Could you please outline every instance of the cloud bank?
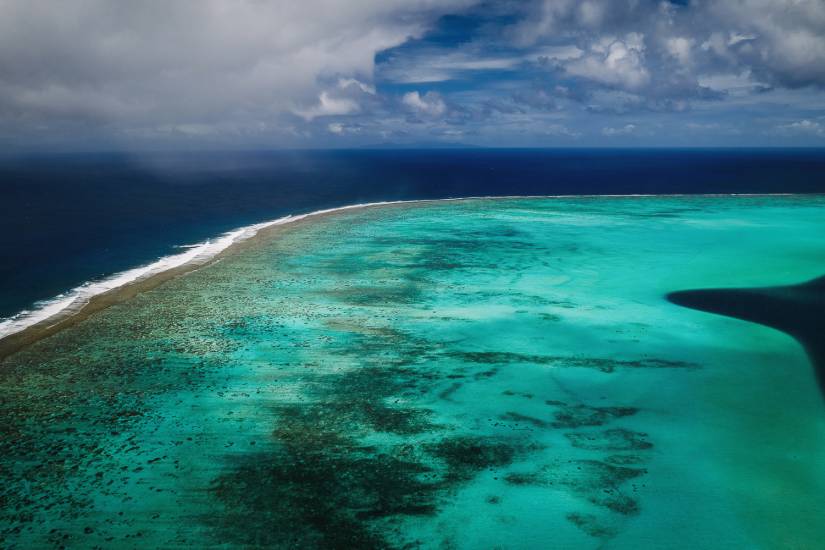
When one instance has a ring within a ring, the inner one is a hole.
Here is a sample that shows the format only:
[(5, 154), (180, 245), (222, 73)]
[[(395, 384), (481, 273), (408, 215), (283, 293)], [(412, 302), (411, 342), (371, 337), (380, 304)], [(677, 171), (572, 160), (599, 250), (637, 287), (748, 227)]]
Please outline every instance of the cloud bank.
[(7, 0), (0, 3), (0, 119), (4, 128), (15, 128), (19, 138), (50, 139), (54, 132), (99, 129), (113, 138), (148, 137), (270, 133), (277, 138), (301, 130), (291, 125), (290, 112), (308, 121), (320, 116), (349, 114), (360, 111), (359, 94), (370, 94), (373, 73), (375, 54), (421, 35), (441, 13), (466, 6), (465, 0), (353, 0), (345, 2), (320, 0), (258, 2), (250, 1), (113, 2), (106, 0), (79, 0), (75, 2)]
[(7, 149), (93, 149), (215, 147), (338, 147), (387, 142), (434, 143), (444, 140), (489, 145), (575, 145), (718, 144), (825, 145), (825, 3), (820, 0), (745, 0), (715, 1), (593, 0), (486, 1), (474, 0), (365, 0), (118, 2), (103, 0), (52, 1), (0, 0), (0, 143)]

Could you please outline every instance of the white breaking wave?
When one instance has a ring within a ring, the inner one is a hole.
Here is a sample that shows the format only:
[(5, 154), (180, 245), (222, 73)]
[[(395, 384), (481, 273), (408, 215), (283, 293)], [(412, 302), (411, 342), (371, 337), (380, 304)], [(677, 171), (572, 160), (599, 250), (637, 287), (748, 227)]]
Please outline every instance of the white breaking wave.
[(208, 240), (201, 243), (180, 246), (185, 252), (166, 256), (146, 265), (120, 272), (99, 281), (90, 281), (52, 299), (38, 303), (34, 309), (22, 311), (12, 317), (0, 320), (0, 339), (21, 331), (35, 324), (60, 314), (62, 319), (64, 315), (78, 311), (95, 296), (184, 265), (203, 265), (233, 244), (249, 239), (265, 228), (297, 221), (313, 216), (344, 210), (414, 201), (387, 201), (352, 205), (316, 211), (306, 214), (285, 216), (274, 220), (250, 225), (228, 232), (213, 240)]

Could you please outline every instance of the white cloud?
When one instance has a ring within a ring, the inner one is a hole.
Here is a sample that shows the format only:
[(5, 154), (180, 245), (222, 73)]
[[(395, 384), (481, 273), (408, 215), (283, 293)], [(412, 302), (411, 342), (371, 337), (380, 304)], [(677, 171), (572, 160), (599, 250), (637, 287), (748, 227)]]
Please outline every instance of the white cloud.
[[(0, 127), (13, 128), (15, 139), (43, 123), (80, 124), (85, 130), (93, 120), (99, 129), (116, 128), (119, 134), (129, 134), (131, 128), (146, 135), (152, 127), (159, 129), (184, 125), (219, 125), (227, 121), (254, 129), (291, 112), (310, 120), (320, 116), (358, 112), (359, 102), (353, 93), (374, 94), (373, 79), (375, 53), (400, 44), (425, 32), (440, 14), (462, 9), (475, 0), (357, 0), (349, 2), (330, 0), (238, 0), (230, 2), (215, 0), (165, 3), (88, 0), (77, 2), (7, 0), (0, 2)], [(266, 127), (285, 128), (283, 121)]]
[(721, 2), (690, 2), (680, 6), (666, 1), (653, 2), (602, 0), (539, 0), (528, 15), (508, 29), (508, 38), (516, 44), (534, 49), (575, 47), (584, 52), (577, 60), (552, 64), (551, 68), (566, 67), (568, 74), (585, 78), (596, 84), (637, 92), (653, 102), (661, 102), (665, 96), (694, 100), (701, 98), (719, 100), (722, 96), (707, 93), (697, 81), (700, 75), (751, 74), (754, 85), (737, 91), (752, 94), (763, 92), (767, 87), (799, 88), (809, 86), (825, 88), (825, 3), (821, 0), (733, 0)]
[(692, 60), (691, 51), (693, 44), (693, 40), (683, 37), (672, 37), (667, 39), (666, 46), (668, 53), (675, 58), (683, 65), (690, 65)]
[(353, 100), (348, 98), (338, 98), (331, 96), (330, 92), (324, 91), (319, 96), (318, 104), (307, 109), (296, 109), (294, 113), (309, 121), (317, 117), (323, 116), (342, 115), (347, 115), (357, 112), (360, 108), (358, 104)]
[(708, 22), (717, 26), (728, 25), (730, 29), (726, 44), (721, 44), (718, 32), (715, 41), (708, 41), (709, 49), (735, 63), (746, 66), (765, 78), (786, 86), (825, 85), (825, 3), (820, 0), (733, 0), (726, 2), (708, 2), (705, 16)]
[(604, 38), (591, 45), (590, 50), (586, 55), (565, 65), (566, 71), (570, 74), (603, 83), (618, 86), (630, 90), (639, 89), (648, 83), (650, 79), (649, 73), (644, 64), (644, 36), (637, 33), (629, 33), (623, 39)]
[(819, 137), (825, 137), (825, 126), (817, 121), (813, 121), (808, 119), (803, 120), (779, 126), (780, 131), (784, 133), (796, 134), (813, 135)]
[(347, 135), (358, 134), (362, 131), (362, 127), (359, 125), (350, 125), (340, 122), (334, 122), (327, 125), (327, 130), (331, 133), (337, 135)]
[(730, 32), (727, 44), (729, 46), (734, 46), (743, 42), (754, 40), (757, 36), (750, 34), (742, 34), (734, 32)]
[(567, 61), (573, 59), (577, 59), (583, 56), (585, 52), (576, 46), (574, 45), (557, 45), (555, 46), (547, 46), (539, 48), (531, 53), (532, 59), (555, 61)]
[(440, 95), (434, 92), (428, 92), (422, 96), (418, 91), (412, 91), (403, 95), (402, 102), (407, 108), (418, 114), (425, 115), (429, 117), (440, 117), (446, 113), (447, 107)]
[(372, 95), (376, 95), (376, 90), (374, 86), (365, 83), (353, 78), (341, 78), (338, 82), (338, 87), (344, 89), (348, 88), (353, 86), (365, 93)]
[(628, 124), (620, 128), (606, 127), (602, 129), (602, 135), (609, 137), (630, 135), (636, 132), (637, 128), (634, 124)]
[(421, 53), (401, 58), (394, 58), (382, 67), (380, 75), (382, 79), (394, 82), (413, 84), (439, 82), (453, 79), (467, 71), (511, 70), (515, 69), (527, 60), (522, 56), (490, 56), (465, 52), (446, 52), (442, 50), (434, 50)]
[(511, 69), (518, 65), (523, 60), (518, 57), (475, 57), (464, 54), (442, 56), (442, 58), (433, 60), (433, 66), (438, 69), (455, 70), (502, 70)]

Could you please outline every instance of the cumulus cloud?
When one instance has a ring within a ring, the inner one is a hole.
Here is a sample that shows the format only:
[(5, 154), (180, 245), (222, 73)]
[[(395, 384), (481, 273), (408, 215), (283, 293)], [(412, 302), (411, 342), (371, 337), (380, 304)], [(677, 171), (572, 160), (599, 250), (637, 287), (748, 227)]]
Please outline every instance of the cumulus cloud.
[(633, 92), (645, 99), (645, 107), (681, 100), (720, 99), (726, 90), (717, 89), (715, 94), (700, 82), (748, 75), (747, 89), (754, 93), (773, 87), (795, 88), (809, 86), (825, 88), (825, 3), (820, 0), (734, 0), (723, 2), (651, 2), (600, 0), (538, 0), (524, 18), (509, 28), (509, 38), (527, 48), (577, 48), (583, 55), (557, 60), (550, 67), (602, 86)]
[[(709, 49), (735, 65), (748, 67), (756, 74), (767, 81), (783, 86), (794, 87), (812, 85), (825, 86), (825, 3), (820, 0), (734, 0), (729, 2), (709, 3), (706, 9), (710, 24), (721, 27), (708, 38)], [(720, 35), (724, 36), (725, 26), (728, 30), (727, 41), (720, 40)]]
[(693, 40), (685, 37), (671, 37), (666, 39), (666, 48), (669, 54), (679, 61), (683, 65), (690, 65), (692, 59), (692, 55), (691, 51), (693, 46)]
[(650, 75), (644, 63), (644, 35), (637, 33), (630, 33), (621, 39), (604, 38), (591, 44), (589, 53), (566, 64), (565, 68), (568, 73), (576, 76), (580, 76), (603, 83), (613, 85), (632, 90), (638, 89), (646, 85), (650, 80)]
[(421, 96), (418, 91), (412, 91), (403, 95), (402, 102), (408, 109), (417, 114), (429, 117), (442, 117), (447, 111), (447, 107), (440, 95), (434, 92), (428, 92)]
[(359, 105), (353, 100), (346, 98), (337, 98), (332, 96), (327, 90), (319, 94), (318, 104), (306, 109), (296, 109), (295, 113), (307, 120), (311, 120), (320, 116), (345, 115), (353, 113), (359, 110)]

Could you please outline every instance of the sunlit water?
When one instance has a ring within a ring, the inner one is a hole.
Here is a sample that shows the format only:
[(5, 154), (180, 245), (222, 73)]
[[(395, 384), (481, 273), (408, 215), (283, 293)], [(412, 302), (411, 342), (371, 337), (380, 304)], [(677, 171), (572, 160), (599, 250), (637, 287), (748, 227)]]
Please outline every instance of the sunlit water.
[(766, 327), (677, 307), (664, 298), (673, 290), (722, 286), (760, 286), (801, 282), (825, 274), (825, 197), (675, 197), (665, 198), (499, 199), (386, 206), (339, 213), (286, 226), (217, 262), (111, 308), (5, 359), (0, 366), (0, 538), (3, 548), (211, 546), (477, 548), (817, 548), (825, 538), (825, 408), (808, 359), (794, 339)]

